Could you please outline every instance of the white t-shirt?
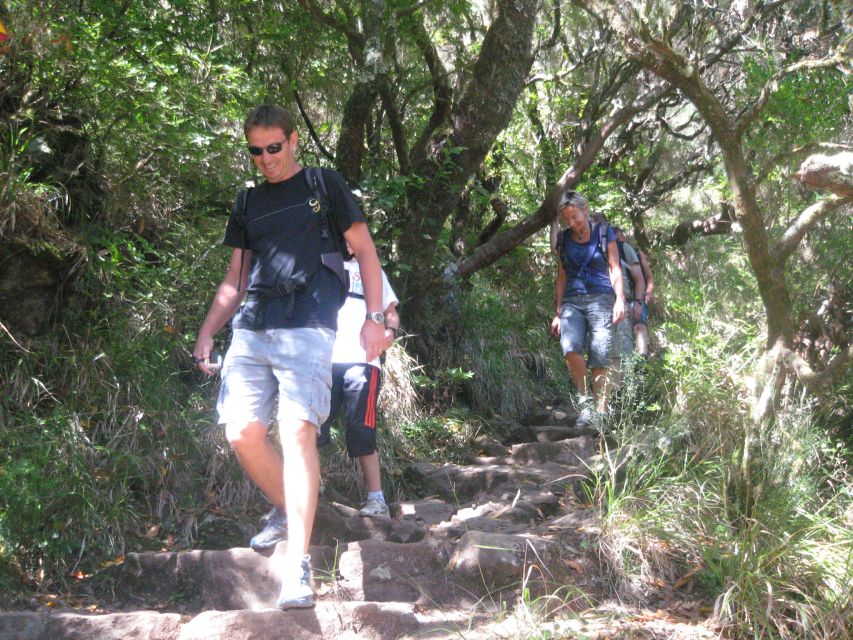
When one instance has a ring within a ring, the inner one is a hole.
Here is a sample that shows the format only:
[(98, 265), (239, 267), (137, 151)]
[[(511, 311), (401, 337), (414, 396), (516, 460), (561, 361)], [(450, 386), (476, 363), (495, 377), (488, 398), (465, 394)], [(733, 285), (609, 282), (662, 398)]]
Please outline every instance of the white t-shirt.
[[(366, 304), (363, 298), (356, 298), (348, 295), (343, 305), (339, 310), (337, 319), (338, 329), (334, 346), (332, 358), (332, 363), (366, 363), (366, 353), (360, 343), (360, 332), (365, 320), (366, 312)], [(357, 260), (354, 259), (343, 263), (349, 274), (349, 292), (363, 296), (364, 292)], [(382, 275), (382, 311), (386, 310), (389, 305), (399, 302), (383, 270)], [(379, 357), (368, 364), (379, 367)]]

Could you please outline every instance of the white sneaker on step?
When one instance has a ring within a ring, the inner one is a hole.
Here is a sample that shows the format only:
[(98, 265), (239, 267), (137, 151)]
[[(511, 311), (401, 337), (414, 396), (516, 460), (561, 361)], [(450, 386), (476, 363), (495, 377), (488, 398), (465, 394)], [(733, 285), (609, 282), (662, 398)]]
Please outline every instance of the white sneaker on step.
[(389, 509), (386, 503), (376, 498), (368, 498), (361, 508), (359, 514), (366, 517), (390, 518), (390, 514)]

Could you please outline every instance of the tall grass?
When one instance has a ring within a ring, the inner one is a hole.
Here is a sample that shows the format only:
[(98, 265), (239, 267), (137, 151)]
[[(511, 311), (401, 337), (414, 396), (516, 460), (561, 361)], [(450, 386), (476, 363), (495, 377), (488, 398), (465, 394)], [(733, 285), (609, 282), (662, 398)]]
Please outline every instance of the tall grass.
[[(814, 420), (816, 401), (789, 396), (773, 425), (757, 428), (750, 420), (751, 375), (760, 357), (760, 327), (733, 321), (725, 309), (743, 304), (749, 310), (751, 284), (736, 259), (728, 264), (719, 252), (725, 241), (673, 264), (680, 268), (660, 279), (669, 283), (667, 320), (655, 329), (666, 352), (656, 376), (666, 409), (652, 418), (641, 412), (642, 402), (626, 404), (611, 428), (619, 449), (607, 456), (596, 479), (595, 496), (603, 512), (602, 557), (611, 570), (614, 590), (642, 603), (664, 583), (675, 588), (692, 584), (714, 604), (714, 619), (720, 629), (737, 637), (768, 638), (849, 638), (853, 603), (853, 479), (845, 462), (850, 457)], [(714, 277), (696, 278), (696, 268), (708, 270)], [(713, 270), (707, 261), (718, 260)]]
[(543, 253), (544, 247), (539, 247), (539, 256), (521, 247), (508, 257), (493, 271), (474, 274), (468, 295), (462, 308), (462, 323), (458, 349), (453, 363), (472, 374), (467, 387), (470, 406), (476, 410), (508, 417), (518, 417), (533, 407), (545, 391), (568, 394), (569, 380), (558, 344), (550, 338), (549, 330), (553, 311), (553, 275), (555, 266), (549, 255)]
[[(245, 490), (237, 465), (224, 446), (211, 410), (214, 384), (195, 374), (188, 352), (217, 276), (215, 272), (226, 260), (208, 259), (205, 252), (218, 241), (222, 221), (215, 221), (205, 233), (188, 233), (178, 226), (165, 234), (167, 247), (157, 250), (140, 236), (120, 233), (90, 239), (89, 266), (75, 284), (55, 331), (32, 339), (3, 337), (4, 347), (0, 354), (0, 557), (4, 583), (18, 590), (22, 585), (44, 590), (67, 586), (70, 573), (91, 572), (103, 561), (134, 548), (163, 544), (186, 545), (192, 542), (196, 525), (206, 509), (216, 510), (225, 505), (238, 512), (249, 508), (255, 493)], [(161, 533), (153, 541), (141, 536), (153, 526)], [(179, 262), (186, 255), (201, 256), (194, 264)]]

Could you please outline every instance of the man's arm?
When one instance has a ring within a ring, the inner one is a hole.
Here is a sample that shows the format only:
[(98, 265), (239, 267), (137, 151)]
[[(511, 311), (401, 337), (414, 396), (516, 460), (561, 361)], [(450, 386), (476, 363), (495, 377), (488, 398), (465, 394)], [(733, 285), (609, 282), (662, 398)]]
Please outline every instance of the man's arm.
[[(252, 252), (248, 249), (243, 250), (237, 248), (233, 249), (227, 273), (218, 288), (212, 303), (202, 325), (193, 351), (193, 355), (200, 369), (209, 375), (216, 373), (204, 366), (204, 361), (209, 357), (213, 346), (213, 338), (235, 313), (241, 302), (247, 285)], [(241, 271), (241, 256), (243, 261), (243, 267)], [(240, 280), (242, 270), (242, 283)]]
[(650, 267), (644, 252), (638, 251), (639, 256), (645, 280), (645, 294), (643, 300), (648, 303), (652, 303), (654, 300), (654, 281)]
[[(344, 234), (345, 238), (357, 260), (364, 290), (366, 309), (368, 313), (382, 311), (382, 287), (381, 268), (373, 241), (365, 222), (354, 222)], [(385, 326), (365, 319), (361, 332), (361, 344), (366, 352), (367, 361), (371, 361), (381, 354), (385, 340)]]
[(396, 309), (397, 303), (392, 301), (386, 308), (384, 312), (385, 316), (385, 341), (384, 351), (385, 350), (389, 349), (392, 345), (398, 334), (400, 326), (400, 320)]
[(622, 279), (622, 271), (620, 257), (616, 240), (612, 240), (607, 243), (609, 268), (611, 281), (616, 297), (616, 301), (613, 308), (613, 323), (619, 323), (624, 319), (625, 308), (624, 289)]
[(567, 277), (563, 268), (562, 264), (558, 264), (558, 270), (556, 278), (555, 293), (555, 314), (551, 324), (551, 334), (556, 337), (560, 335), (560, 317), (562, 296)]
[[(629, 265), (629, 271), (633, 282), (634, 300), (642, 302), (645, 296), (645, 281), (640, 263), (639, 262)], [(642, 305), (635, 303), (632, 307), (632, 313), (635, 321), (639, 321), (642, 316)]]

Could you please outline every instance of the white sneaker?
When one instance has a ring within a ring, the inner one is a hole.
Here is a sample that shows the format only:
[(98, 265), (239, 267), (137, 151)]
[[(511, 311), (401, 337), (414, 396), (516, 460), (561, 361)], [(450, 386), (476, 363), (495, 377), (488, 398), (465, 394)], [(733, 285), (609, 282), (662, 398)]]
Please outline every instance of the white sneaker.
[(578, 413), (575, 424), (576, 427), (586, 427), (590, 425), (594, 418), (594, 413), (595, 415), (593, 400), (590, 396), (579, 396), (575, 406)]
[(281, 591), (277, 603), (279, 609), (311, 608), (315, 606), (315, 597), (312, 584), (312, 574), (309, 555), (305, 555), (298, 569), (285, 572), (283, 576)]
[(360, 516), (369, 517), (390, 518), (390, 514), (389, 509), (386, 503), (376, 498), (368, 498), (359, 511)]
[(277, 507), (273, 507), (273, 509), (262, 519), (265, 523), (263, 529), (250, 540), (250, 547), (255, 550), (265, 550), (276, 546), (279, 542), (287, 540), (287, 518), (286, 513)]

